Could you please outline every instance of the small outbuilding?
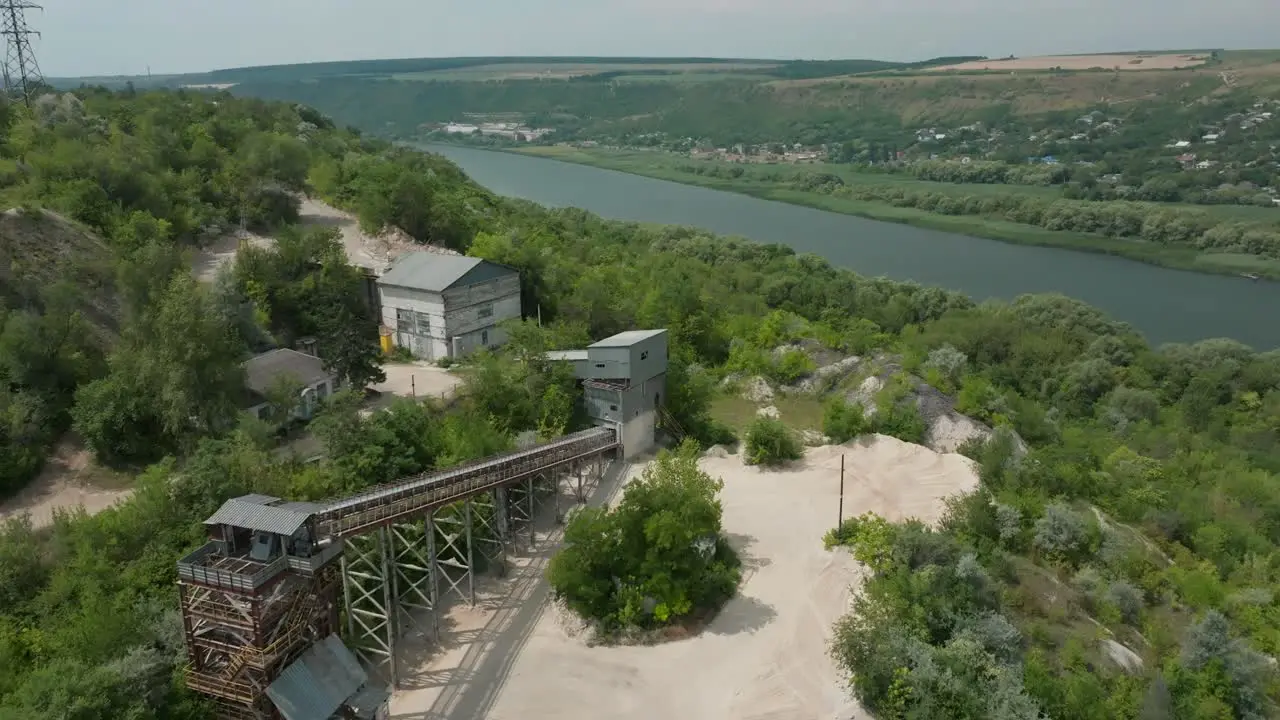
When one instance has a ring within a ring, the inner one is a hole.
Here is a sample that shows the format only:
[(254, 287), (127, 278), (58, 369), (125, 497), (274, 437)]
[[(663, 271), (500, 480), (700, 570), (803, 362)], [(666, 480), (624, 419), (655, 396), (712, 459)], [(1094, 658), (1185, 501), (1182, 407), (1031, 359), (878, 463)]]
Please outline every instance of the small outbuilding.
[(507, 340), (499, 322), (522, 318), (520, 278), (517, 269), (478, 258), (420, 251), (402, 255), (391, 269), (377, 280), (382, 325), (390, 330), (395, 345), (407, 348), (416, 356), (428, 360), (462, 357), (479, 349), (499, 346)]
[(652, 449), (656, 442), (655, 430), (663, 407), (668, 359), (668, 332), (664, 329), (626, 331), (594, 343), (584, 350), (569, 350), (548, 352), (548, 359), (570, 363), (576, 376), (583, 382), (585, 408), (588, 416), (597, 424), (617, 428), (623, 447), (624, 457), (632, 457)]
[(255, 356), (243, 364), (246, 374), (247, 412), (260, 419), (268, 407), (268, 394), (284, 380), (288, 379), (301, 385), (301, 398), (293, 413), (295, 417), (302, 420), (310, 420), (319, 402), (340, 388), (340, 380), (319, 357), (287, 348), (279, 348)]
[(267, 688), (267, 695), (285, 720), (385, 720), (388, 716), (389, 693), (383, 688), (371, 685), (367, 675), (355, 657), (336, 635), (330, 635), (306, 651), (283, 671)]

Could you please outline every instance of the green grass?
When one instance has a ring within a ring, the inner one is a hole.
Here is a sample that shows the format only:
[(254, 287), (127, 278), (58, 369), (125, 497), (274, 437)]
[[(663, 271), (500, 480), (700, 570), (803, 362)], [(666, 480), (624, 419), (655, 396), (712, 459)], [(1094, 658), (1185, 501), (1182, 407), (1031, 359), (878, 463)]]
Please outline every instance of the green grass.
[[(809, 397), (776, 397), (772, 404), (779, 410), (780, 418), (787, 426), (795, 430), (821, 430), (823, 410), (822, 404), (818, 399)], [(762, 406), (735, 395), (720, 395), (712, 400), (710, 410), (711, 416), (716, 420), (723, 423), (740, 435), (757, 416), (757, 410)]]
[[(1056, 188), (1009, 185), (951, 184), (860, 171), (848, 165), (732, 165), (718, 161), (696, 160), (659, 151), (586, 149), (564, 146), (540, 146), (514, 149), (513, 152), (619, 171), (861, 217), (1025, 245), (1052, 247), (1114, 255), (1165, 267), (1219, 274), (1255, 273), (1270, 278), (1280, 278), (1280, 261), (1242, 254), (1205, 253), (1192, 248), (1176, 247), (1083, 233), (1056, 231), (984, 216), (949, 216), (877, 202), (845, 198), (791, 188), (788, 179), (798, 172), (831, 173), (839, 176), (848, 184), (880, 184), (941, 193), (958, 197), (969, 196), (1021, 194), (1043, 198), (1061, 197)], [(1173, 207), (1195, 209), (1225, 220), (1278, 220), (1280, 214), (1266, 207), (1169, 204)], [(711, 177), (682, 171), (678, 166), (704, 162), (744, 168), (745, 174), (738, 178)], [(768, 179), (769, 174), (778, 174), (782, 179)]]

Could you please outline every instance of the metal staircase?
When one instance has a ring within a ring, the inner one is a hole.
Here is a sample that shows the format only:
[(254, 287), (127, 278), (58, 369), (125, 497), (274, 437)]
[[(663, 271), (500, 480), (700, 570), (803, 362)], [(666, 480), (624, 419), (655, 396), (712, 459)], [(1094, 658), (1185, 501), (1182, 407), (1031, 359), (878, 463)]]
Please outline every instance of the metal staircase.
[(687, 434), (665, 405), (658, 406), (658, 414), (659, 426), (670, 434), (677, 443), (681, 443)]

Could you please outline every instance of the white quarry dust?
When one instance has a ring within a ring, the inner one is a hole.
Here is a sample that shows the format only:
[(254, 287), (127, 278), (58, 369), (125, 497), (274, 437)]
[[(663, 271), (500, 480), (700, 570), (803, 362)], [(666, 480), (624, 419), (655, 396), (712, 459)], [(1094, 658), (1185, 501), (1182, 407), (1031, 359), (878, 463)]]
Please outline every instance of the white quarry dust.
[[(542, 574), (560, 530), (538, 535), (540, 552), (531, 558), (523, 548), (506, 579), (483, 582), (476, 609), (456, 604), (442, 619), (442, 644), (421, 641), (401, 654), (401, 690), (392, 698), (391, 717), (406, 719), (580, 720), (670, 718), (674, 720), (828, 720), (870, 717), (852, 701), (826, 652), (832, 623), (846, 611), (853, 586), (860, 581), (861, 569), (846, 551), (824, 551), (820, 537), (837, 522), (841, 453), (846, 461), (844, 517), (873, 511), (893, 520), (912, 516), (931, 523), (942, 514), (942, 498), (976, 488), (977, 476), (969, 460), (883, 436), (870, 436), (847, 445), (814, 448), (788, 470), (768, 471), (742, 466), (740, 455), (704, 458), (700, 464), (709, 474), (723, 478), (724, 530), (744, 559), (744, 580), (739, 593), (698, 636), (654, 646), (589, 647), (580, 623), (549, 601)], [(642, 467), (633, 466), (628, 476), (637, 476)]]

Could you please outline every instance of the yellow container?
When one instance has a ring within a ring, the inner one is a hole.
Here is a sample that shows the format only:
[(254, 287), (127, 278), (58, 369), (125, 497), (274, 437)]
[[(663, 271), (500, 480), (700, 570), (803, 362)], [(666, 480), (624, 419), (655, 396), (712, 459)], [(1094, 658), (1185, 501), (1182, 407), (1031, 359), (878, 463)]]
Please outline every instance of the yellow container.
[(393, 351), (392, 334), (388, 331), (384, 330), (381, 334), (380, 340), (381, 348), (384, 354), (389, 354)]

